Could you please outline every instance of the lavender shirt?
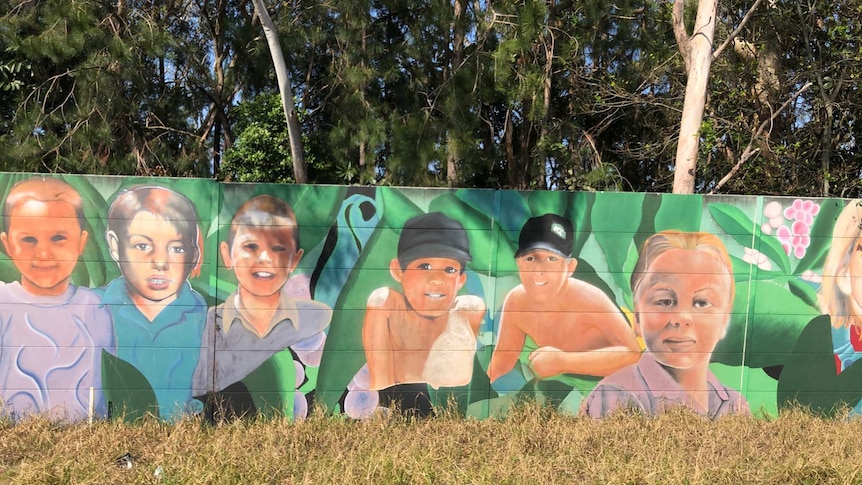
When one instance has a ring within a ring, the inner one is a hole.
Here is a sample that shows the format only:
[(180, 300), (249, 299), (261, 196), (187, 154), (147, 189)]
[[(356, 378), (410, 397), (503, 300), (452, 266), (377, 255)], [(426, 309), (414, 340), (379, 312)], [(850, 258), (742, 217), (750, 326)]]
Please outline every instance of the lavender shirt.
[[(686, 392), (654, 358), (649, 352), (645, 352), (637, 363), (626, 367), (603, 379), (587, 397), (581, 409), (581, 413), (594, 418), (601, 418), (621, 407), (632, 407), (646, 414), (655, 415), (672, 406), (684, 405), (686, 398)], [(707, 416), (712, 419), (729, 414), (750, 414), (748, 404), (740, 393), (722, 385), (712, 373), (708, 371), (707, 378), (709, 393)]]
[(89, 389), (94, 388), (94, 412), (99, 416), (106, 414), (101, 381), (101, 354), (103, 349), (115, 353), (113, 326), (110, 313), (99, 305), (99, 297), (89, 289), (70, 285), (63, 294), (56, 296), (35, 296), (26, 292), (18, 281), (7, 284), (0, 283), (0, 385), (0, 397), (3, 401), (3, 413), (17, 417), (31, 413), (47, 413), (54, 418), (77, 420), (88, 417)]

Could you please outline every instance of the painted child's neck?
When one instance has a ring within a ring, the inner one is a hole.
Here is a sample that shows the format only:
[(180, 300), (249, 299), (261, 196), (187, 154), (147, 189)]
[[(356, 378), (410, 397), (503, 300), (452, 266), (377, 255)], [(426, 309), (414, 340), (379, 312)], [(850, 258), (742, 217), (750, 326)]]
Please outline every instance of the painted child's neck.
[(248, 322), (252, 325), (259, 337), (263, 336), (269, 327), (273, 317), (278, 310), (281, 296), (281, 290), (271, 295), (257, 295), (246, 291), (243, 287), (239, 287), (240, 303), (238, 310)]

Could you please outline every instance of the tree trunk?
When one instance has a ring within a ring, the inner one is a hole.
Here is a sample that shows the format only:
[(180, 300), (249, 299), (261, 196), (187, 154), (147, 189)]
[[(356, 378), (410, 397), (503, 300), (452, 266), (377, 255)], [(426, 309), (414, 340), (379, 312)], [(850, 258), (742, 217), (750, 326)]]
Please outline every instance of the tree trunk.
[(294, 103), (292, 90), (285, 60), (280, 45), (276, 29), (266, 9), (263, 0), (252, 0), (256, 14), (260, 20), (270, 51), (276, 73), (278, 84), (288, 128), (288, 135), (290, 144), (295, 182), (299, 184), (304, 184), (308, 182), (306, 164), (304, 158), (300, 126)]
[[(452, 48), (447, 78), (450, 83), (460, 67), (463, 56), (465, 33), (464, 25), (461, 19), (465, 9), (465, 4), (460, 0), (455, 0), (453, 5), (452, 42)], [(458, 164), (461, 160), (460, 147), (458, 141), (452, 132), (457, 117), (451, 112), (446, 136), (447, 140), (447, 158), (446, 171), (447, 185), (454, 188), (458, 183)]]
[(713, 41), (716, 22), (717, 0), (699, 0), (695, 24), (692, 35), (687, 34), (684, 24), (684, 0), (675, 0), (673, 10), (673, 27), (680, 51), (685, 61), (687, 76), (686, 88), (675, 165), (673, 193), (694, 193), (695, 178), (699, 145), (699, 132), (705, 108), (709, 74), (711, 68)]

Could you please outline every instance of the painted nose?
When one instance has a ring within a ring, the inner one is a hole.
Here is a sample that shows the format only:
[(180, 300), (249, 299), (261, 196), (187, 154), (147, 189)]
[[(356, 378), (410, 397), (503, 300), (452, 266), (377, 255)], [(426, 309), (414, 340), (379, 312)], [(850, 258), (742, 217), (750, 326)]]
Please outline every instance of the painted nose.
[(673, 324), (678, 327), (681, 326), (691, 326), (692, 322), (692, 314), (688, 309), (683, 309), (674, 315)]
[(155, 250), (153, 254), (152, 263), (152, 267), (155, 269), (164, 271), (168, 269), (169, 265), (167, 251), (163, 249), (164, 250)]
[(54, 258), (47, 244), (40, 244), (37, 248), (37, 250), (35, 254), (35, 258), (39, 260), (49, 260)]
[(269, 251), (262, 251), (258, 257), (258, 262), (270, 262), (273, 260), (268, 252)]

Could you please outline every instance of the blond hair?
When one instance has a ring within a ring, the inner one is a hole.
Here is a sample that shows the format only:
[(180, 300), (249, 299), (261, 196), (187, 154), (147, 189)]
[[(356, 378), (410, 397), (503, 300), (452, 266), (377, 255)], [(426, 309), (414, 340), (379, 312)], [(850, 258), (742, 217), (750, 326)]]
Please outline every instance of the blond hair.
[(833, 229), (831, 245), (823, 266), (822, 277), (822, 283), (819, 298), (822, 312), (830, 315), (833, 327), (848, 327), (862, 317), (859, 310), (859, 304), (853, 301), (851, 296), (839, 287), (839, 278), (852, 277), (849, 273), (850, 262), (859, 240), (862, 235), (862, 199), (857, 199), (848, 203), (837, 218)]
[(711, 255), (723, 264), (731, 278), (730, 297), (729, 302), (732, 306), (735, 289), (733, 282), (731, 260), (724, 244), (718, 237), (712, 234), (703, 232), (685, 232), (673, 230), (667, 230), (652, 235), (645, 241), (641, 252), (632, 274), (630, 282), (634, 300), (637, 301), (645, 275), (649, 273), (649, 269), (654, 260), (666, 252), (675, 249), (688, 249), (702, 251)]
[(79, 225), (83, 230), (85, 221), (82, 198), (78, 192), (68, 183), (56, 178), (39, 176), (23, 180), (13, 185), (5, 200), (3, 211), (3, 232), (8, 231), (11, 214), (15, 208), (28, 201), (50, 202), (61, 201), (68, 203), (74, 208)]

